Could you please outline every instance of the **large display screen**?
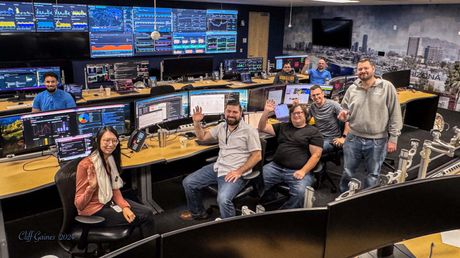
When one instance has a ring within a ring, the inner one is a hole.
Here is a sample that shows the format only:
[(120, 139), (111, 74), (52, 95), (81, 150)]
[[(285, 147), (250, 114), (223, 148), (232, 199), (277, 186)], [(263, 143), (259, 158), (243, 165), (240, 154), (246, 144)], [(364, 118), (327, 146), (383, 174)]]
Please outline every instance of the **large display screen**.
[(21, 32), (31, 32), (35, 31), (34, 12), (34, 8), (32, 3), (28, 2), (0, 2), (0, 32), (12, 32), (16, 31)]
[[(199, 54), (210, 53), (232, 53), (237, 51), (237, 36), (238, 10), (210, 10), (115, 6), (95, 5), (24, 2), (0, 2), (0, 32), (89, 32), (89, 42), (90, 56), (94, 58), (115, 57), (130, 57), (134, 56)], [(150, 34), (154, 31), (160, 32), (160, 39), (152, 39)]]
[(88, 31), (88, 23), (87, 6), (85, 5), (59, 4), (35, 3), (34, 6), (36, 22), (36, 28), (37, 32), (72, 31)]

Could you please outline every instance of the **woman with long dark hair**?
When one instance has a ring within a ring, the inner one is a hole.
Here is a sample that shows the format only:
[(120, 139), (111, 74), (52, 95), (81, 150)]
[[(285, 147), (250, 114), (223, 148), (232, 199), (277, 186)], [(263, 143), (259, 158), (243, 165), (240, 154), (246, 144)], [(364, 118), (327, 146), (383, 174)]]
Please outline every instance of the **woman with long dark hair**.
[(120, 189), (124, 184), (119, 174), (121, 161), (120, 156), (121, 153), (117, 131), (112, 126), (107, 126), (100, 129), (96, 136), (92, 153), (80, 162), (77, 169), (76, 180), (76, 187), (75, 204), (79, 215), (93, 215), (100, 216), (105, 218), (104, 227), (117, 226), (129, 224), (135, 226), (140, 226), (142, 236), (146, 237), (154, 234), (154, 228), (153, 213), (148, 207), (129, 200), (125, 200), (122, 195)]

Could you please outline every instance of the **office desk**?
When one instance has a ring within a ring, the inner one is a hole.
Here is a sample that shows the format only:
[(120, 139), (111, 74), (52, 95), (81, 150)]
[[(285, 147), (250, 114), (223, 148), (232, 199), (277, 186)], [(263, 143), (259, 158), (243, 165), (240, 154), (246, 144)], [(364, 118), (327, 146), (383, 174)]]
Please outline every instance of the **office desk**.
[(398, 99), (404, 110), (403, 113), (404, 124), (425, 130), (430, 131), (433, 127), (435, 117), (437, 112), (439, 96), (435, 94), (426, 93), (419, 91), (405, 90), (403, 91), (398, 91)]
[[(121, 142), (122, 152), (121, 160), (123, 169), (131, 169), (136, 168), (140, 171), (131, 175), (139, 191), (140, 199), (144, 204), (152, 206), (158, 214), (164, 210), (153, 200), (151, 177), (151, 172), (150, 165), (165, 163), (187, 158), (219, 147), (217, 145), (205, 146), (200, 146), (193, 140), (188, 140), (186, 148), (181, 148), (179, 140), (178, 134), (172, 134), (168, 138), (166, 147), (162, 148), (158, 147), (158, 142), (157, 138), (150, 138), (145, 141), (149, 147), (143, 149), (139, 152), (132, 152), (126, 149), (126, 141)], [(29, 193), (50, 186), (54, 184), (54, 177), (59, 168), (57, 160), (54, 156), (49, 156), (23, 160), (0, 163), (0, 254), (0, 258), (8, 258), (8, 253), (2, 206), (1, 201), (7, 198)]]
[(434, 234), (412, 239), (402, 242), (411, 252), (415, 257), (430, 257), (430, 251), (431, 243), (435, 244), (432, 251), (432, 256), (438, 258), (443, 258), (460, 257), (460, 248), (449, 245), (442, 243), (441, 234), (437, 233), (439, 234)]
[(225, 87), (230, 84), (230, 82), (226, 80), (219, 80), (215, 81), (209, 80), (206, 80), (202, 81), (198, 81), (186, 83), (175, 83), (169, 84), (174, 87), (176, 91), (179, 90), (181, 90), (184, 86), (189, 85), (191, 85), (196, 88), (218, 87)]
[[(8, 256), (7, 242), (6, 238), (5, 227), (1, 202), (3, 199), (29, 193), (49, 186), (54, 184), (54, 176), (58, 168), (58, 164), (56, 158), (52, 157), (41, 157), (37, 158), (19, 161), (0, 163), (0, 244), (0, 258), (7, 258)], [(23, 169), (24, 165), (27, 172)]]
[(146, 97), (150, 95), (150, 88), (144, 88), (142, 89), (137, 89), (138, 92), (129, 93), (125, 94), (119, 94), (119, 93), (115, 91), (111, 91), (111, 92), (110, 96), (106, 96), (105, 92), (100, 92), (99, 89), (84, 90), (82, 95), (84, 99), (77, 101), (78, 104), (83, 103), (92, 102), (96, 102), (108, 100), (113, 100), (131, 97), (141, 97), (145, 96)]

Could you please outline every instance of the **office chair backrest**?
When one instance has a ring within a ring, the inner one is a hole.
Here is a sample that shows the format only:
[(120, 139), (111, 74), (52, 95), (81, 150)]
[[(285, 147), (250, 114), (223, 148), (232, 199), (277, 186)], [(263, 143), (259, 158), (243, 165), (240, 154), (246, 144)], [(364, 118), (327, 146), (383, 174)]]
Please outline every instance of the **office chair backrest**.
[(265, 154), (267, 142), (265, 139), (261, 138), (260, 137), (261, 149), (261, 160), (254, 166), (253, 171), (259, 171), (260, 173), (258, 177), (252, 180), (254, 180), (253, 186), (254, 184), (255, 188), (256, 193), (257, 191), (258, 196), (261, 196), (263, 193), (264, 186), (263, 177), (263, 167), (265, 158)]
[[(74, 202), (76, 189), (76, 173), (77, 167), (79, 163), (83, 158), (78, 158), (68, 163), (58, 170), (55, 176), (55, 183), (58, 190), (61, 202), (63, 209), (63, 219), (60, 231), (60, 235), (70, 232), (71, 227), (77, 212)], [(59, 241), (59, 244), (66, 250), (68, 250), (70, 241)]]
[(153, 96), (157, 96), (175, 92), (175, 88), (173, 86), (169, 85), (164, 85), (160, 86), (152, 87), (150, 91), (150, 95)]

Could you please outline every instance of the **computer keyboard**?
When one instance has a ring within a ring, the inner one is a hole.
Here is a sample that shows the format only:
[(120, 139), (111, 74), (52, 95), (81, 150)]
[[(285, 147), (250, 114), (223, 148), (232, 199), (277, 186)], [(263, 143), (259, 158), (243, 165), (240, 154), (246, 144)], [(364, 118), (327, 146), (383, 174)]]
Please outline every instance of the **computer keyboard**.
[(22, 104), (18, 105), (14, 105), (6, 106), (7, 109), (18, 109), (31, 108), (32, 106), (32, 104)]

